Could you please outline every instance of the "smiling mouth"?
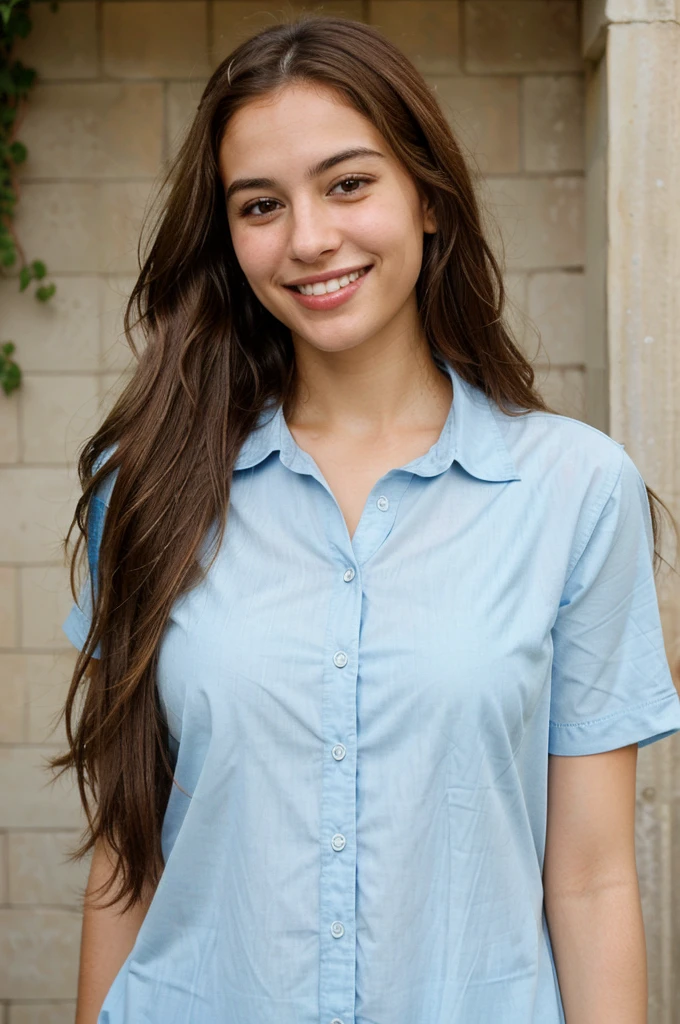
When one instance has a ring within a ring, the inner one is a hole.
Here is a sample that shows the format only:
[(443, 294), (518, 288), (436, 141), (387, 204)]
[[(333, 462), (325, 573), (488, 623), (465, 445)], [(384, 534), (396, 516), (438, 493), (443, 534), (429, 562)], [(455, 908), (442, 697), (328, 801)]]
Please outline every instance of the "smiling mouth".
[(312, 296), (328, 294), (340, 291), (368, 272), (372, 266), (368, 266), (358, 271), (322, 282), (317, 282), (313, 284), (294, 285), (286, 286), (292, 290), (304, 295)]

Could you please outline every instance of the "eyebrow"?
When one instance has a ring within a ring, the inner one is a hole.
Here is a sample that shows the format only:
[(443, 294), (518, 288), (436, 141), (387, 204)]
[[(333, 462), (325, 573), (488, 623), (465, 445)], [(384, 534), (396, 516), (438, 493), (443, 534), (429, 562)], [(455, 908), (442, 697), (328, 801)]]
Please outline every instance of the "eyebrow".
[[(324, 159), (309, 168), (305, 175), (306, 179), (311, 179), (320, 176), (341, 162), (358, 157), (374, 156), (384, 158), (384, 154), (380, 152), (367, 147), (359, 146), (342, 151)], [(244, 178), (234, 180), (226, 191), (225, 195), (227, 204), (235, 192), (247, 190), (277, 188), (277, 183), (275, 179), (265, 178)]]

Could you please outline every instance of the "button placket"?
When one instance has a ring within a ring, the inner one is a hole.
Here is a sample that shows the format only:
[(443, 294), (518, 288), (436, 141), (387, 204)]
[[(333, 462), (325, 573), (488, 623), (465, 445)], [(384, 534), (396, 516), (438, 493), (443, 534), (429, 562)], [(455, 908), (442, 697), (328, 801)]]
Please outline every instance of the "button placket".
[(396, 471), (387, 475), (371, 493), (359, 523), (351, 540), (339, 506), (329, 506), (326, 521), (330, 557), (336, 559), (336, 574), (331, 583), (323, 661), (322, 735), (330, 750), (323, 763), (320, 828), (322, 837), (319, 917), (320, 967), (320, 1020), (353, 1024), (356, 988), (356, 889), (357, 865), (356, 820), (357, 758), (357, 687), (360, 651), (359, 644), (363, 603), (362, 566), (386, 540), (393, 527), (400, 501), (413, 475)]
[(356, 757), (358, 650), (363, 596), (359, 567), (343, 521), (339, 516), (328, 517), (327, 524), (331, 551), (338, 560), (333, 576), (325, 642), (322, 712), (322, 734), (327, 744), (323, 770), (320, 828), (322, 837), (319, 918), (320, 932), (320, 1020), (354, 1022), (356, 954)]

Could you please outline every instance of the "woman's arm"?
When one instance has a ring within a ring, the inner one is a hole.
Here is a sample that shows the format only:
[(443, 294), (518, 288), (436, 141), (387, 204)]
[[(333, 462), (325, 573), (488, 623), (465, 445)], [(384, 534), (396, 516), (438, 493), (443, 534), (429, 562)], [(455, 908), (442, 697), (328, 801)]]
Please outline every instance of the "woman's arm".
[[(88, 881), (82, 927), (76, 1015), (75, 1024), (95, 1024), (108, 991), (121, 967), (132, 948), (151, 901), (152, 893), (141, 903), (137, 904), (126, 913), (121, 915), (119, 906), (115, 904), (109, 908), (101, 908), (89, 895), (113, 872), (113, 865), (105, 844), (98, 842), (94, 848)], [(98, 897), (100, 901), (110, 900), (116, 889), (112, 889), (103, 896)]]
[(634, 827), (637, 744), (604, 753), (585, 756), (549, 756), (547, 841), (543, 876), (546, 914), (567, 1024), (647, 1024), (647, 966), (644, 930), (635, 857)]

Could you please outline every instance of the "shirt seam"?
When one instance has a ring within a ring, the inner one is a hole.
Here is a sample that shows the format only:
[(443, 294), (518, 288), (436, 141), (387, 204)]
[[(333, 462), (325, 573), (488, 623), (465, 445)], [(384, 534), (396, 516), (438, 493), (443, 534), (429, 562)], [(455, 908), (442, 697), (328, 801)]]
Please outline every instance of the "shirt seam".
[(677, 691), (673, 693), (670, 692), (661, 697), (630, 707), (626, 707), (602, 717), (581, 722), (562, 723), (549, 719), (549, 723), (552, 728), (580, 728), (600, 724), (625, 714), (629, 714), (657, 704), (665, 702), (673, 698), (678, 696)]
[(568, 570), (563, 586), (563, 592), (568, 584), (582, 557), (595, 531), (597, 525), (601, 518), (603, 512), (614, 493), (622, 475), (625, 453), (623, 448), (619, 448), (620, 459), (620, 463), (613, 482), (604, 499), (599, 506), (594, 506), (597, 510), (592, 517), (592, 522), (588, 527), (586, 536), (580, 550), (576, 549), (578, 553), (572, 565)]

